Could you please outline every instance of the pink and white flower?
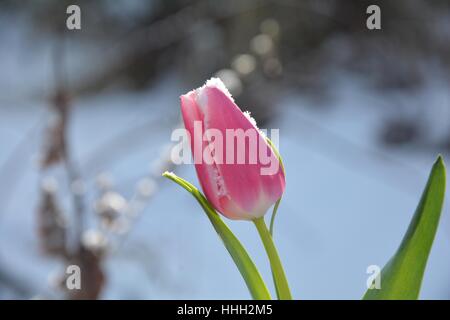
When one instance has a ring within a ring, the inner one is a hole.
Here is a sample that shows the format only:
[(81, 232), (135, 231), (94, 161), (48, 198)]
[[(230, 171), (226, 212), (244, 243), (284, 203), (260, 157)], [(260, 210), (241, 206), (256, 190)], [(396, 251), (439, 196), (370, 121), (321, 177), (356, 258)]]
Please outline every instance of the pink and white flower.
[[(191, 137), (191, 148), (199, 181), (207, 199), (218, 212), (231, 219), (242, 220), (253, 220), (263, 216), (267, 211), (283, 194), (285, 187), (285, 177), (276, 155), (267, 142), (264, 135), (258, 129), (255, 122), (247, 113), (243, 113), (237, 105), (223, 83), (218, 78), (211, 78), (205, 85), (186, 94), (181, 96), (181, 108), (185, 126)], [(196, 130), (199, 125), (203, 132), (215, 132), (224, 137), (229, 137), (231, 132), (238, 132), (231, 144), (228, 138), (225, 143), (215, 143), (218, 135), (206, 134), (206, 138)], [(266, 170), (269, 162), (275, 165), (276, 170)], [(244, 134), (242, 140), (236, 137), (240, 134)], [(254, 137), (255, 145), (250, 141)]]

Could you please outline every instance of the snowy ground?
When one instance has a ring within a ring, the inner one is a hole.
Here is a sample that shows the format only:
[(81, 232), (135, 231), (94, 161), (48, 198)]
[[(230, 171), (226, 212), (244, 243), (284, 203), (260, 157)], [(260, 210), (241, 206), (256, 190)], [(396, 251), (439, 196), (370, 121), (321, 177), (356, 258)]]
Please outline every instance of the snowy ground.
[[(335, 83), (331, 108), (317, 108), (314, 102), (288, 91), (277, 101), (284, 113), (270, 126), (281, 129), (281, 150), (287, 170), (287, 188), (276, 223), (275, 236), (295, 298), (303, 299), (359, 299), (365, 291), (367, 266), (374, 264), (383, 266), (396, 249), (408, 225), (436, 155), (432, 152), (401, 149), (393, 151), (380, 148), (376, 143), (375, 130), (385, 118), (384, 97), (363, 87), (359, 78), (343, 75)], [(249, 294), (235, 266), (204, 215), (192, 197), (167, 180), (159, 185), (158, 194), (148, 205), (123, 244), (106, 262), (108, 282), (102, 298), (173, 299), (249, 298)], [(49, 53), (44, 50), (35, 50), (34, 62), (24, 66), (12, 49), (0, 53), (0, 123), (0, 265), (37, 294), (49, 292), (49, 277), (63, 266), (39, 254), (35, 226), (35, 209), (37, 205), (39, 176), (35, 160), (43, 139), (42, 134), (46, 119), (46, 101), (27, 95), (13, 89), (29, 86), (40, 92), (49, 92), (44, 83), (48, 78), (45, 63)], [(147, 173), (154, 157), (170, 140), (171, 128), (177, 123), (179, 107), (178, 96), (189, 88), (184, 87), (173, 71), (154, 87), (142, 93), (105, 92), (98, 96), (75, 101), (70, 131), (73, 153), (92, 191), (94, 177), (101, 171), (111, 172), (118, 190), (129, 196), (137, 181)], [(421, 298), (450, 298), (450, 225), (447, 201), (425, 276)], [(271, 279), (269, 267), (254, 227), (249, 223), (227, 221), (248, 249), (267, 280)], [(416, 94), (436, 105), (443, 105), (447, 112), (434, 115), (442, 122), (448, 115), (448, 91), (440, 82)], [(193, 166), (186, 165), (176, 169), (177, 174), (197, 184)], [(123, 140), (114, 141), (122, 132), (135, 132)], [(29, 70), (34, 75), (32, 79), (25, 78)], [(14, 49), (15, 38), (10, 37), (9, 42)], [(450, 155), (444, 154), (449, 164)], [(0, 292), (0, 298), (9, 296)]]

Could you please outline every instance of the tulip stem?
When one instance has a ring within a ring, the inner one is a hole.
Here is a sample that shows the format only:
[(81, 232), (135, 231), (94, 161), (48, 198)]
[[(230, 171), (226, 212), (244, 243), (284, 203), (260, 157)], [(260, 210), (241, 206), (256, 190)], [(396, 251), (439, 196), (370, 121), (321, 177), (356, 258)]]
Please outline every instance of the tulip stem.
[(271, 235), (267, 227), (263, 217), (253, 220), (253, 221), (265, 248), (267, 254), (271, 265), (272, 273), (273, 278), (277, 295), (280, 300), (292, 300), (292, 298), (287, 279), (280, 259), (276, 248)]

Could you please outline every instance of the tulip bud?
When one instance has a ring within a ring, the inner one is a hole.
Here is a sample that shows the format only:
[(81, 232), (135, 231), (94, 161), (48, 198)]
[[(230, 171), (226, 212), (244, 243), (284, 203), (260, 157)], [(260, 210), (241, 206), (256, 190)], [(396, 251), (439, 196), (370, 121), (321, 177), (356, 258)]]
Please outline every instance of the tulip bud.
[(285, 177), (277, 156), (268, 144), (264, 136), (256, 126), (255, 122), (247, 113), (243, 113), (236, 104), (223, 83), (218, 78), (212, 78), (203, 86), (186, 94), (181, 96), (181, 108), (185, 127), (189, 133), (194, 161), (199, 181), (207, 199), (218, 212), (231, 219), (242, 220), (253, 220), (263, 216), (270, 207), (282, 196), (285, 186)]

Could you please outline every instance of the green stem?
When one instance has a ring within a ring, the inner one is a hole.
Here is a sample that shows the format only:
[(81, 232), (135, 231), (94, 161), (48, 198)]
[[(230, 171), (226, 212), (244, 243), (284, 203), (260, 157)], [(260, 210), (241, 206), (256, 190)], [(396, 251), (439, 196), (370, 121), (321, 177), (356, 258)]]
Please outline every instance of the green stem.
[(263, 217), (253, 220), (264, 246), (270, 262), (272, 271), (273, 278), (277, 295), (280, 300), (292, 300), (291, 294), (284, 270), (271, 235), (266, 225)]

